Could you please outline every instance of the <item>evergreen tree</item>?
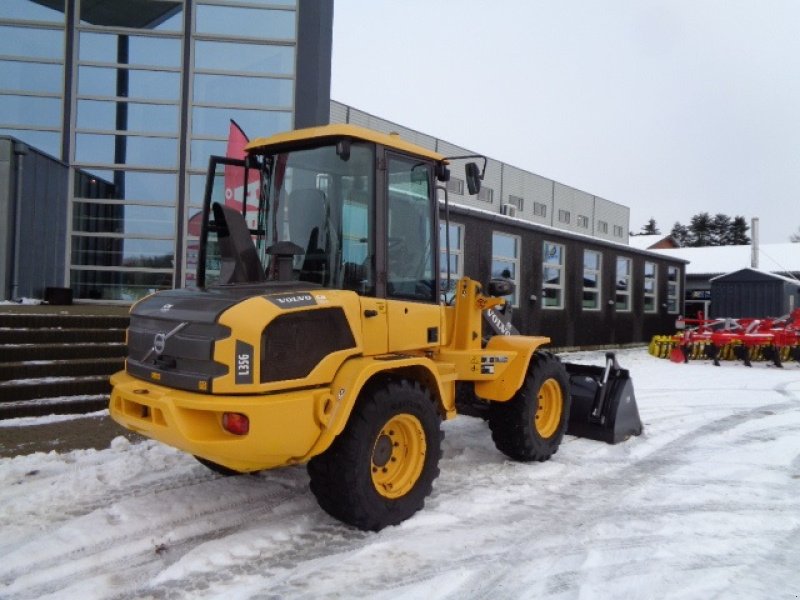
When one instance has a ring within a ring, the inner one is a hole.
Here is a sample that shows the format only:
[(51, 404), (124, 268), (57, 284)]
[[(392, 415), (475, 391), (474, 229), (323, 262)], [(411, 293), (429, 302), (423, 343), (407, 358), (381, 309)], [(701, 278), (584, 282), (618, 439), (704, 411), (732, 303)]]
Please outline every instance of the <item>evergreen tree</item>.
[(687, 227), (683, 225), (679, 222), (675, 222), (675, 223), (670, 233), (671, 237), (678, 242), (679, 246), (683, 247), (687, 246), (689, 235), (689, 231)]
[(651, 217), (647, 223), (641, 227), (641, 235), (657, 235), (661, 233), (657, 226), (655, 219)]
[(694, 247), (702, 247), (712, 245), (713, 221), (708, 212), (695, 214), (692, 218), (689, 227), (690, 237), (689, 235), (688, 245)]
[(730, 226), (730, 238), (729, 245), (746, 245), (750, 244), (751, 240), (747, 233), (750, 228), (746, 219), (742, 216), (735, 216)]
[(790, 236), (790, 241), (793, 243), (800, 243), (800, 227), (798, 227), (798, 231)]
[(711, 225), (711, 243), (708, 245), (717, 246), (733, 245), (732, 244), (731, 218), (725, 214), (719, 213), (714, 216)]

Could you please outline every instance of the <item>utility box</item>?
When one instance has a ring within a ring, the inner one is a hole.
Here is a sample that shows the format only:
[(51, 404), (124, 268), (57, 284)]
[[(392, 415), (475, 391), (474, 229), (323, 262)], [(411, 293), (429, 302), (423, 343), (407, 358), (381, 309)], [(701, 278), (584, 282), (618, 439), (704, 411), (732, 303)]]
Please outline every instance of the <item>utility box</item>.
[(789, 314), (793, 310), (800, 307), (800, 281), (777, 274), (750, 268), (746, 268), (716, 277), (711, 280), (711, 295), (710, 318), (778, 317)]
[(65, 278), (69, 170), (67, 165), (11, 137), (0, 136), (0, 300), (14, 300), (24, 297), (43, 298), (47, 287), (64, 286)]

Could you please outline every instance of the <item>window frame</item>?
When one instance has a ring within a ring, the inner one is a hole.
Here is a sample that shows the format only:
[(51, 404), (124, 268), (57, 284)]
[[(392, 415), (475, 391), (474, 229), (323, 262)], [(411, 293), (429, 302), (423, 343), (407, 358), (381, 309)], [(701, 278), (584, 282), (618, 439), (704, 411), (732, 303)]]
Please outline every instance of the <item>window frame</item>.
[[(667, 310), (668, 314), (680, 314), (680, 295), (681, 291), (680, 268), (676, 266), (667, 266)], [(670, 285), (674, 282), (674, 291), (670, 292)], [(671, 276), (674, 272), (674, 280), (671, 280)]]
[[(446, 295), (450, 293), (450, 290), (446, 288), (447, 268), (444, 266), (449, 263), (449, 256), (456, 256), (456, 272), (450, 272), (451, 280), (454, 286), (457, 281), (464, 275), (464, 264), (465, 226), (461, 223), (450, 221), (449, 224), (442, 218), (439, 222), (440, 231), (439, 232), (439, 247), (440, 263), (439, 267), (440, 287), (440, 293)], [(445, 228), (449, 226), (454, 227), (458, 230), (459, 245), (454, 246), (452, 236), (450, 236), (450, 242), (449, 255), (446, 247)], [(441, 260), (441, 255), (446, 255), (447, 263)]]
[[(658, 264), (651, 261), (645, 261), (644, 266), (642, 290), (643, 288), (644, 308), (644, 312), (648, 314), (654, 314), (658, 312)], [(652, 275), (648, 274), (648, 266), (652, 266), (653, 270)], [(648, 282), (652, 282), (652, 291), (648, 291)], [(648, 307), (648, 300), (652, 303)]]
[[(615, 275), (615, 311), (620, 312), (628, 313), (632, 312), (632, 297), (633, 275), (632, 268), (633, 262), (631, 258), (617, 255), (615, 264), (616, 268)], [(620, 266), (621, 262), (627, 264), (627, 269), (622, 279), (625, 283), (625, 288), (620, 290)], [(620, 296), (625, 297), (625, 302), (624, 306), (620, 306)]]
[[(494, 261), (510, 262), (514, 264), (514, 270), (511, 280), (513, 281), (515, 290), (510, 299), (510, 305), (514, 308), (519, 308), (520, 284), (520, 261), (522, 242), (521, 236), (516, 235), (496, 230), (492, 230), (492, 257), (490, 271), (490, 275), (493, 270)], [(498, 236), (514, 239), (514, 247), (516, 256), (511, 257), (495, 253), (495, 237)]]
[[(566, 278), (566, 245), (544, 240), (542, 247), (542, 310), (564, 310), (566, 303), (566, 288), (565, 284)], [(559, 273), (558, 284), (548, 283), (545, 279), (545, 269), (557, 269)], [(558, 296), (559, 300), (558, 305), (547, 305), (545, 291), (547, 290), (555, 290), (559, 292)], [(560, 259), (558, 263), (548, 262), (548, 245), (560, 249)]]
[[(581, 307), (583, 311), (597, 312), (602, 310), (602, 270), (603, 256), (602, 252), (596, 250), (584, 249), (583, 275), (583, 294)], [(593, 269), (587, 268), (586, 261), (586, 254), (589, 253), (597, 255), (597, 268)], [(596, 275), (596, 284), (593, 288), (586, 285), (586, 276), (587, 272)], [(595, 307), (586, 307), (586, 293), (595, 295), (596, 303)]]

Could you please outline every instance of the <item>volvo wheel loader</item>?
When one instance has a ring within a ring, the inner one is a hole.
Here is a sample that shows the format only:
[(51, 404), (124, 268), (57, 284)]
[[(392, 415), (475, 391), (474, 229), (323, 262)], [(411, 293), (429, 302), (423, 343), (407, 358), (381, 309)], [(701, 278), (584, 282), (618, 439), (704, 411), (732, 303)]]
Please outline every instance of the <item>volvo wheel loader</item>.
[[(208, 467), (224, 474), (252, 472), (288, 465), (307, 464), (311, 490), (322, 508), (335, 518), (364, 530), (378, 530), (405, 520), (421, 509), (439, 472), (442, 439), (441, 420), (456, 417), (456, 385), (467, 387), (473, 400), (483, 404), (493, 440), (500, 451), (518, 461), (545, 461), (556, 452), (570, 423), (570, 409), (580, 417), (575, 433), (613, 442), (642, 431), (630, 379), (611, 359), (605, 367), (583, 367), (571, 374), (557, 357), (541, 349), (547, 337), (501, 334), (484, 337), (484, 312), (501, 307), (513, 284), (497, 279), (484, 286), (467, 277), (450, 286), (440, 254), (438, 193), (446, 196), (448, 158), (394, 136), (344, 124), (293, 131), (249, 142), (244, 160), (211, 157), (202, 213), (188, 224), (197, 241), (189, 243), (187, 262), (196, 262), (195, 286), (152, 294), (132, 306), (125, 370), (112, 376), (111, 417), (127, 428), (190, 453)], [(471, 194), (478, 190), (483, 173), (474, 161), (465, 168)]]

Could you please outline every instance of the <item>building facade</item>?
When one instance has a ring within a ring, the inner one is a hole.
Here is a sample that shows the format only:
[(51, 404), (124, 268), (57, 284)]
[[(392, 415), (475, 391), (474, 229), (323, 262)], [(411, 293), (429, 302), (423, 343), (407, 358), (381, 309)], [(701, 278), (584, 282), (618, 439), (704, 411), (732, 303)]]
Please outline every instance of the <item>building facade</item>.
[[(462, 160), (452, 160), (451, 179), (447, 186), (450, 202), (489, 212), (511, 216), (533, 223), (627, 245), (629, 238), (630, 208), (489, 157), (481, 191), (476, 197), (469, 195), (464, 183)], [(476, 153), (435, 137), (414, 130), (335, 101), (330, 102), (330, 123), (351, 123), (386, 133), (397, 132), (406, 140), (448, 156), (461, 156)]]
[[(182, 285), (186, 274), (186, 247), (193, 242), (186, 223), (200, 208), (209, 154), (225, 154), (231, 118), (246, 131), (265, 135), (293, 128), (327, 123), (329, 112), (333, 0), (3, 0), (0, 4), (0, 135), (10, 139), (8, 178), (0, 186), (10, 191), (0, 210), (9, 222), (20, 223), (16, 215), (33, 202), (34, 189), (24, 188), (26, 167), (39, 168), (26, 145), (52, 156), (67, 172), (61, 196), (66, 199), (67, 218), (38, 213), (45, 224), (44, 242), (62, 245), (63, 267), (47, 284), (71, 286), (76, 298), (130, 301), (152, 290)], [(37, 266), (29, 247), (44, 240), (28, 240), (18, 226), (9, 228), (13, 256), (0, 256), (0, 262), (10, 260), (18, 275)]]

